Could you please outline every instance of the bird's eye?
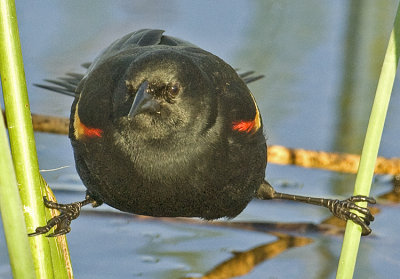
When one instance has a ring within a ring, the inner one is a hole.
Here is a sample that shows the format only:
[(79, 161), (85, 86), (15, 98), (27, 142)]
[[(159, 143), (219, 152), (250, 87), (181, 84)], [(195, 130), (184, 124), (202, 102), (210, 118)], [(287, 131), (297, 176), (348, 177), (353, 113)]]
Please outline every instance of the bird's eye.
[(171, 98), (175, 98), (179, 93), (180, 89), (179, 84), (176, 83), (176, 84), (169, 86), (168, 91), (168, 93)]

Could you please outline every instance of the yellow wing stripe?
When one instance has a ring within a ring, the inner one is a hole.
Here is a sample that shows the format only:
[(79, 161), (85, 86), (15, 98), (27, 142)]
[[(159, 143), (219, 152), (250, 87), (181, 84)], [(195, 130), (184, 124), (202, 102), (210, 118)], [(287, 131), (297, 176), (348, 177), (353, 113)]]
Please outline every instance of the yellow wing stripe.
[(234, 121), (232, 124), (232, 129), (239, 132), (244, 132), (253, 134), (259, 130), (261, 126), (261, 119), (260, 115), (254, 96), (250, 93), (251, 96), (256, 110), (256, 112), (255, 116), (253, 120), (245, 121), (247, 120)]
[(250, 95), (252, 98), (253, 102), (256, 109), (256, 113), (255, 117), (253, 121), (254, 121), (254, 125), (252, 131), (252, 133), (255, 133), (261, 126), (261, 119), (258, 107), (255, 99), (252, 93), (250, 91)]
[(74, 117), (74, 124), (73, 122), (74, 130), (74, 135), (76, 140), (80, 140), (84, 138), (98, 138), (102, 137), (103, 132), (104, 131), (98, 128), (88, 127), (84, 124), (81, 121), (78, 114), (78, 108), (79, 100), (77, 103), (75, 112)]

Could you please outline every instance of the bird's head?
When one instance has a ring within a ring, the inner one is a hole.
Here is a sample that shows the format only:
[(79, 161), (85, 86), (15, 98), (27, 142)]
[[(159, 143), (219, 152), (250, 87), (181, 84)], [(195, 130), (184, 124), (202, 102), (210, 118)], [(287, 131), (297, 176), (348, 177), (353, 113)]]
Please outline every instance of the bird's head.
[[(118, 116), (115, 120), (122, 125), (138, 132), (142, 137), (161, 138), (184, 131), (186, 134), (204, 129), (208, 126), (211, 115), (216, 113), (217, 102), (214, 85), (200, 63), (206, 62), (198, 62), (204, 59), (205, 54), (189, 55), (183, 50), (178, 51), (165, 48), (154, 50), (150, 49), (137, 57), (129, 66), (126, 72), (123, 89), (115, 91), (113, 96), (114, 114)], [(144, 129), (148, 131), (143, 133)]]

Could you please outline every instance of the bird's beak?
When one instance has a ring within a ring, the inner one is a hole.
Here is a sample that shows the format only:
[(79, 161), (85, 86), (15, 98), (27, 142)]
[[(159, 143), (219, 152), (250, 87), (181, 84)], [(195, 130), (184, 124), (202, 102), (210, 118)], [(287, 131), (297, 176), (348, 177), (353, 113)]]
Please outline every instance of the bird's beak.
[(128, 114), (128, 118), (132, 118), (137, 115), (146, 112), (160, 113), (160, 105), (158, 101), (154, 99), (151, 95), (147, 93), (148, 85), (148, 81), (144, 81), (140, 86), (136, 93), (136, 95), (133, 102), (129, 112)]

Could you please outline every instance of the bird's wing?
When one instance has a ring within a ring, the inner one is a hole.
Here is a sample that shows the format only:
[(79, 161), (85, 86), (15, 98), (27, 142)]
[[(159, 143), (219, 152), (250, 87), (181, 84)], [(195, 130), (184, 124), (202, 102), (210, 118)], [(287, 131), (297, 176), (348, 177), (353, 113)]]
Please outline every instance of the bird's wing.
[[(128, 34), (113, 43), (108, 47), (91, 63), (85, 63), (81, 65), (85, 68), (89, 70), (88, 71), (98, 63), (107, 59), (122, 50), (127, 49), (146, 46), (155, 45), (184, 46), (189, 46), (196, 47), (195, 45), (177, 38), (163, 35), (164, 30), (146, 29), (142, 29)], [(50, 84), (35, 84), (35, 86), (66, 95), (75, 97), (80, 93), (75, 91), (78, 85), (85, 75), (83, 74), (71, 73), (67, 73), (65, 77), (62, 77), (55, 80), (45, 79), (44, 81)], [(255, 75), (253, 71), (243, 72), (238, 75), (247, 83), (255, 81), (265, 76), (262, 75)]]

